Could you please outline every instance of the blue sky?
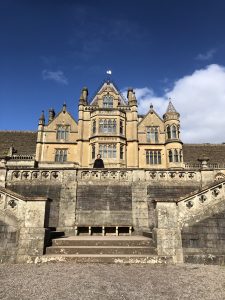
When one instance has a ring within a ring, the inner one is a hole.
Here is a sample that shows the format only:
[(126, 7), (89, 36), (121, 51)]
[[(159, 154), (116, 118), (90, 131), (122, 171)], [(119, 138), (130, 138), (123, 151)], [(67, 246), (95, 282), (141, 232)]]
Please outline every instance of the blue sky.
[[(111, 69), (113, 79), (122, 91), (129, 86), (135, 87), (140, 105), (140, 113), (148, 112), (149, 103), (152, 102), (161, 115), (170, 96), (181, 114), (181, 122), (183, 119), (184, 140), (190, 142), (225, 142), (225, 137), (223, 131), (215, 133), (216, 128), (225, 128), (224, 120), (218, 123), (221, 111), (225, 110), (225, 69), (225, 1), (221, 0), (210, 1), (206, 0), (184, 1), (171, 0), (107, 1), (78, 1), (60, 0), (32, 1), (0, 0), (0, 97), (1, 101), (0, 130), (36, 130), (39, 116), (43, 109), (46, 113), (51, 106), (59, 112), (65, 100), (69, 110), (77, 119), (77, 106), (81, 88), (88, 85), (90, 97), (95, 92), (106, 76), (106, 70)], [(212, 111), (212, 104), (215, 109), (209, 119), (208, 114)], [(209, 109), (200, 111), (202, 106)], [(203, 84), (209, 79), (209, 84)], [(213, 94), (219, 90), (219, 95)], [(204, 119), (204, 124), (198, 120)], [(196, 126), (199, 132), (196, 136)], [(195, 107), (196, 101), (200, 105)]]

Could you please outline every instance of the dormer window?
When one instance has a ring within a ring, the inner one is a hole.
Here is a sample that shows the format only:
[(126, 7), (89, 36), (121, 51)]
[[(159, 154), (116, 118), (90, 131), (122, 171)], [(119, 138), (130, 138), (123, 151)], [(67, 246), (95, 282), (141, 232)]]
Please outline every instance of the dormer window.
[(56, 139), (59, 140), (68, 140), (69, 131), (69, 127), (68, 125), (64, 126), (66, 125), (59, 125), (57, 126)]
[(158, 127), (152, 126), (150, 127), (146, 127), (146, 138), (148, 143), (158, 143)]
[(113, 97), (109, 95), (107, 95), (103, 97), (103, 108), (113, 108)]

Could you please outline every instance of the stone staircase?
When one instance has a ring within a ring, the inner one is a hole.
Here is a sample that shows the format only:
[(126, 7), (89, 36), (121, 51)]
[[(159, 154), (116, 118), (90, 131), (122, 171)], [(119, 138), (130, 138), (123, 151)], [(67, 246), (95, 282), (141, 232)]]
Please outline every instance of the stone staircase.
[(172, 257), (166, 256), (158, 256), (156, 248), (152, 238), (141, 236), (72, 236), (52, 240), (52, 246), (46, 248), (46, 253), (42, 258), (42, 262), (55, 261), (72, 261), (82, 263), (153, 263), (172, 263)]

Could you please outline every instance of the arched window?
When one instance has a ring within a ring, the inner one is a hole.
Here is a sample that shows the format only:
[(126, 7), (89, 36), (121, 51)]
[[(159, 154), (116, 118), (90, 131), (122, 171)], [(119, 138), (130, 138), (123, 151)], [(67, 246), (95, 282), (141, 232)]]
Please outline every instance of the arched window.
[(177, 127), (174, 125), (172, 125), (172, 139), (176, 139), (177, 137)]
[(92, 127), (92, 133), (95, 134), (96, 132), (96, 120), (93, 120)]
[(169, 162), (173, 162), (173, 154), (172, 150), (169, 150)]
[(105, 95), (107, 96), (104, 96), (103, 101), (103, 107), (106, 108), (113, 108), (113, 97), (109, 95)]
[(171, 129), (169, 125), (168, 125), (166, 129), (167, 133), (167, 139), (171, 139)]
[(179, 162), (179, 158), (178, 151), (176, 148), (174, 151), (174, 162)]

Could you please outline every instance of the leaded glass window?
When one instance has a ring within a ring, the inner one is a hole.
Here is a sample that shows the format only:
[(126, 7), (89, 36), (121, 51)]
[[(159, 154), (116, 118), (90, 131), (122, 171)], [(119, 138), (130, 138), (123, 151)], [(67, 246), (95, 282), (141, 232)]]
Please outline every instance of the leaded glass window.
[(116, 144), (100, 144), (99, 147), (99, 154), (100, 154), (102, 158), (107, 158), (116, 159)]
[(59, 162), (62, 163), (67, 161), (67, 149), (56, 149), (55, 152), (55, 162)]
[(113, 97), (109, 95), (105, 95), (107, 96), (104, 96), (103, 101), (103, 107), (106, 108), (113, 108)]
[(69, 127), (68, 125), (64, 126), (66, 125), (58, 125), (57, 128), (56, 136), (57, 140), (68, 140), (69, 131)]
[(146, 127), (146, 134), (147, 142), (150, 143), (158, 143), (158, 127), (152, 126), (150, 127)]
[(154, 165), (159, 164), (161, 164), (161, 151), (159, 150), (146, 150), (146, 164)]
[(117, 124), (116, 123), (116, 119), (100, 119), (99, 124), (99, 132), (102, 133), (116, 133)]

